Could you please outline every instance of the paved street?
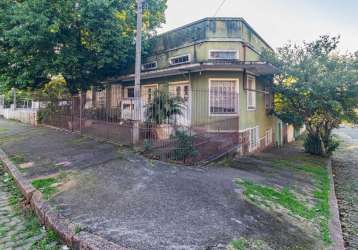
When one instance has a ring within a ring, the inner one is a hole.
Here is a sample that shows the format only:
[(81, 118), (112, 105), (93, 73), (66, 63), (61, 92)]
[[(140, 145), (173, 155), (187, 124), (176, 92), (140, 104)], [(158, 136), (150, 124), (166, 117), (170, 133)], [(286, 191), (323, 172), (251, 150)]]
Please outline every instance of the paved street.
[(339, 205), (342, 224), (342, 227), (347, 249), (358, 250), (358, 129), (354, 129), (346, 127), (345, 128), (341, 128), (335, 132), (343, 141), (339, 149), (334, 156), (334, 160), (333, 162), (337, 196)]

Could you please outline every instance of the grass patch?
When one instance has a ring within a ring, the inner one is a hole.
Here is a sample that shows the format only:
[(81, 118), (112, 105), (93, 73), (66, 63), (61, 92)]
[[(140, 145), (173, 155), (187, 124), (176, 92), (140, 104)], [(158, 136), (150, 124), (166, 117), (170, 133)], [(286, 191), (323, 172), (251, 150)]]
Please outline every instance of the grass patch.
[(236, 239), (232, 240), (227, 248), (230, 250), (270, 250), (273, 249), (269, 247), (264, 241), (258, 240), (249, 240), (243, 237), (239, 238), (241, 239)]
[(75, 228), (75, 234), (79, 234), (82, 230), (83, 231), (82, 227), (80, 225), (76, 225)]
[(4, 136), (0, 136), (0, 144), (4, 144), (9, 143), (20, 141), (25, 139), (29, 136), (25, 134), (20, 134), (20, 133), (18, 134)]
[(27, 162), (24, 156), (20, 154), (15, 154), (13, 155), (12, 155), (8, 158), (16, 165), (17, 165)]
[(227, 156), (219, 162), (225, 167), (233, 167), (235, 164), (235, 160), (231, 157)]
[(319, 158), (315, 163), (311, 157), (305, 157), (298, 159), (284, 160), (274, 160), (273, 162), (274, 166), (292, 169), (297, 171), (306, 173), (313, 178), (315, 189), (314, 193), (315, 203), (314, 207), (309, 207), (307, 203), (300, 200), (286, 187), (281, 190), (274, 189), (274, 188), (256, 184), (252, 182), (244, 180), (236, 180), (236, 184), (243, 187), (245, 196), (253, 202), (260, 201), (270, 201), (279, 205), (289, 210), (293, 214), (297, 215), (305, 219), (316, 222), (319, 226), (322, 238), (325, 243), (330, 244), (331, 242), (329, 230), (328, 226), (330, 217), (329, 199), (330, 191), (330, 179), (326, 168), (325, 168), (323, 159)]
[(0, 128), (0, 133), (2, 132), (6, 132), (10, 129), (4, 128)]
[(310, 209), (309, 209), (307, 205), (300, 201), (291, 193), (287, 187), (281, 190), (277, 190), (271, 187), (256, 184), (252, 182), (244, 180), (236, 180), (236, 184), (245, 188), (244, 194), (251, 200), (254, 201), (259, 198), (262, 200), (268, 200), (272, 202), (276, 203), (282, 206), (287, 209), (294, 214), (302, 217), (308, 219), (312, 219), (315, 213)]
[(68, 173), (61, 171), (56, 177), (52, 177), (40, 179), (33, 180), (32, 183), (33, 186), (42, 193), (44, 198), (47, 199), (51, 198), (54, 194), (58, 192), (59, 190), (57, 187), (57, 185), (64, 181), (67, 178), (68, 174)]
[(80, 137), (70, 140), (69, 139), (69, 143), (74, 145), (78, 145), (88, 142), (88, 138), (84, 137), (85, 136), (80, 136)]
[(234, 240), (232, 240), (229, 246), (230, 249), (237, 250), (246, 250), (248, 246), (247, 247), (247, 243), (245, 239), (241, 238), (240, 239)]
[(55, 185), (59, 182), (58, 181), (56, 178), (46, 178), (44, 179), (40, 179), (34, 180), (32, 181), (32, 185), (43, 194), (45, 199), (48, 199), (54, 194), (59, 191)]

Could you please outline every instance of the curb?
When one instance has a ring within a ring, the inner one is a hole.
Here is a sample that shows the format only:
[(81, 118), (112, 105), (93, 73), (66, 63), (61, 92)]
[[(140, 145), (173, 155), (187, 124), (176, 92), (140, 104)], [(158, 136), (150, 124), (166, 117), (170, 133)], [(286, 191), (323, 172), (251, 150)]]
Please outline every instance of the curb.
[(25, 178), (22, 175), (15, 165), (11, 161), (5, 152), (0, 147), (0, 159), (4, 164), (5, 170), (12, 176), (21, 192), (26, 199), (26, 203), (30, 205), (38, 218), (41, 224), (57, 233), (61, 240), (67, 245), (73, 249), (80, 250), (127, 250), (127, 248), (122, 247), (99, 236), (83, 231), (76, 234), (76, 226), (59, 215), (57, 212), (53, 211), (43, 198), (41, 193), (35, 189), (29, 181)]
[(336, 196), (335, 192), (335, 188), (332, 170), (332, 161), (333, 160), (329, 159), (327, 165), (328, 173), (330, 177), (330, 188), (331, 186), (329, 202), (330, 207), (331, 217), (329, 223), (329, 229), (331, 238), (333, 242), (332, 245), (331, 249), (334, 250), (343, 250), (345, 249), (340, 218), (338, 205)]

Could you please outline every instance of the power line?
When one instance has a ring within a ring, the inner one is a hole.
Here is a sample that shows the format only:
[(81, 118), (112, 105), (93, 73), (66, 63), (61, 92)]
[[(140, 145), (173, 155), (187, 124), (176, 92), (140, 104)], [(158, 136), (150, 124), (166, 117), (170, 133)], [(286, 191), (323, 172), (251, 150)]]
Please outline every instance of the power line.
[(222, 0), (221, 4), (219, 6), (215, 12), (213, 16), (214, 17), (216, 17), (218, 13), (221, 9), (227, 0)]

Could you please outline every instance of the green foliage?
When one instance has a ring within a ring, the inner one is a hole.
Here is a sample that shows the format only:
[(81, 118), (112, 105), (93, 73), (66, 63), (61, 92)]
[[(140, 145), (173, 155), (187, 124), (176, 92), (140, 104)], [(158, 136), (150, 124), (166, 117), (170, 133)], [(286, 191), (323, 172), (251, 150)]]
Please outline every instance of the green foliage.
[(232, 240), (229, 247), (234, 250), (246, 250), (248, 246), (247, 241), (243, 238), (241, 238), (237, 240)]
[(59, 191), (55, 185), (59, 182), (58, 181), (56, 178), (47, 178), (45, 179), (40, 179), (32, 181), (32, 185), (42, 193), (43, 193), (45, 199), (48, 199), (54, 194)]
[(145, 110), (146, 121), (158, 125), (162, 124), (169, 123), (170, 119), (178, 115), (182, 115), (183, 105), (183, 100), (181, 97), (173, 96), (166, 92), (160, 91), (155, 91), (153, 98), (150, 103), (146, 105)]
[(62, 75), (52, 76), (49, 82), (45, 84), (42, 88), (34, 92), (33, 96), (36, 100), (43, 101), (49, 101), (57, 103), (58, 101), (70, 98), (71, 96), (69, 89), (68, 89), (66, 81)]
[(83, 231), (82, 227), (80, 225), (76, 225), (75, 228), (75, 234), (79, 234), (82, 230)]
[(176, 141), (175, 146), (176, 144), (176, 148), (173, 150), (172, 157), (173, 155), (173, 160), (181, 160), (185, 162), (187, 158), (194, 157), (198, 154), (198, 152), (194, 145), (194, 137), (187, 134), (187, 132), (177, 130), (175, 134), (172, 138)]
[[(22, 104), (27, 101), (31, 101), (32, 100), (31, 93), (29, 90), (20, 90), (16, 89), (16, 100), (17, 104)], [(1, 91), (1, 87), (0, 87), (0, 95), (3, 95), (4, 97), (4, 104), (7, 108), (8, 107), (12, 104), (13, 104), (13, 98), (14, 94), (12, 90), (3, 89), (5, 90)], [(1, 86), (1, 80), (0, 82), (0, 86)]]
[[(323, 155), (327, 154), (335, 148), (331, 138), (331, 131), (338, 126), (344, 120), (355, 122), (358, 120), (357, 112), (358, 104), (358, 53), (345, 55), (339, 54), (335, 51), (339, 42), (339, 38), (326, 36), (322, 36), (317, 40), (309, 43), (305, 43), (301, 46), (293, 44), (289, 44), (279, 49), (275, 55), (269, 52), (263, 53), (263, 60), (268, 61), (275, 65), (280, 69), (280, 73), (275, 78), (275, 114), (285, 122), (293, 124), (297, 127), (301, 126), (305, 123), (309, 136), (309, 143), (312, 143), (313, 153), (318, 152)], [(322, 144), (321, 149), (315, 148), (317, 144)]]
[(232, 240), (229, 245), (228, 248), (228, 250), (271, 250), (272, 248), (268, 246), (268, 244), (263, 241), (259, 240), (247, 239), (243, 237), (240, 237), (242, 238)]
[[(304, 142), (304, 146), (305, 152), (315, 155), (324, 155), (322, 154), (330, 155), (337, 149), (339, 145), (339, 141), (333, 136), (330, 135), (327, 142), (325, 146), (323, 146), (323, 145), (320, 138), (316, 135), (306, 134)], [(323, 148), (326, 147), (325, 149)]]
[(25, 157), (19, 154), (15, 154), (13, 155), (12, 155), (9, 157), (12, 162), (17, 165), (17, 164), (21, 164), (26, 162), (26, 161)]
[(245, 188), (245, 195), (251, 200), (255, 201), (258, 197), (262, 199), (271, 201), (276, 203), (284, 207), (294, 214), (296, 214), (304, 218), (308, 219), (312, 219), (314, 215), (315, 211), (308, 208), (306, 204), (296, 198), (293, 193), (291, 193), (287, 187), (286, 187), (281, 190), (277, 190), (273, 188), (256, 184), (252, 182), (248, 181), (240, 180), (236, 180), (237, 184)]
[(144, 151), (149, 151), (152, 147), (152, 145), (148, 139), (145, 139), (143, 145), (144, 147)]
[[(71, 92), (75, 93), (80, 89), (87, 89), (93, 84), (99, 84), (104, 79), (115, 76), (128, 70), (128, 66), (134, 61), (135, 47), (134, 41), (136, 24), (136, 0), (120, 0), (116, 1), (110, 0), (37, 0), (19, 1), (5, 0), (0, 2), (0, 86), (5, 89), (13, 87), (22, 89), (29, 88), (40, 88), (50, 80), (52, 76), (62, 74)], [(159, 26), (165, 21), (164, 14), (166, 7), (166, 0), (147, 0), (143, 16), (143, 38), (150, 37)], [(148, 48), (147, 40), (144, 39), (144, 50)]]

